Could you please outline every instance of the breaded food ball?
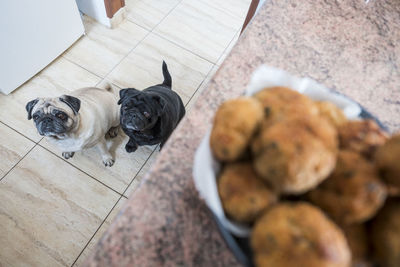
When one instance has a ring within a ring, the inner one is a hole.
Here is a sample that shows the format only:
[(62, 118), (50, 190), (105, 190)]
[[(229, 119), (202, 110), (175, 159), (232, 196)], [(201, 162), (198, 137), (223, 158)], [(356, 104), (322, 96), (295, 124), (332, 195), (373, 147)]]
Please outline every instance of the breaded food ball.
[(288, 122), (292, 127), (296, 127), (303, 128), (317, 139), (321, 140), (326, 147), (334, 151), (338, 151), (338, 136), (336, 128), (329, 123), (326, 119), (320, 116), (310, 116), (306, 117), (287, 117)]
[(316, 104), (318, 108), (319, 114), (321, 116), (327, 119), (330, 123), (336, 127), (339, 127), (347, 122), (347, 119), (341, 109), (337, 107), (337, 106), (330, 102), (324, 101), (316, 101)]
[(267, 211), (256, 223), (251, 235), (251, 245), (255, 261), (256, 267), (284, 267), (288, 266), (327, 267), (336, 267), (350, 266), (351, 259), (351, 255), (349, 247), (342, 231), (330, 219), (325, 216), (321, 210), (307, 203), (302, 202), (291, 203), (287, 202), (276, 205)]
[(336, 221), (341, 224), (361, 223), (373, 217), (382, 206), (384, 204), (387, 194), (386, 186), (381, 181), (374, 166), (360, 155), (353, 151), (340, 151), (338, 156), (337, 165), (331, 176), (327, 179), (317, 188), (309, 193), (310, 200), (316, 205), (321, 208)]
[(343, 149), (347, 149), (355, 151), (362, 154), (368, 158), (372, 158), (377, 148), (385, 143), (387, 139), (387, 134), (372, 120), (363, 120), (359, 121), (349, 121), (338, 128), (339, 133), (340, 147)]
[(264, 109), (265, 116), (263, 122), (263, 127), (267, 127), (271, 126), (274, 122), (282, 120), (289, 116), (298, 116), (302, 117), (313, 116), (318, 114), (318, 109), (315, 103), (308, 97), (295, 91), (285, 87), (274, 87), (270, 88), (266, 88), (253, 96), (260, 101)]
[(316, 132), (309, 127), (306, 127), (296, 119), (287, 119), (276, 123), (270, 127), (262, 131), (254, 140), (252, 144), (252, 151), (254, 159), (253, 163), (256, 171), (261, 177), (279, 191), (288, 194), (301, 194), (315, 187), (329, 175), (335, 166), (336, 160), (336, 151), (332, 150), (329, 144), (334, 143), (332, 140), (323, 142)]
[(222, 104), (216, 113), (210, 139), (210, 144), (212, 152), (217, 159), (223, 161), (235, 161), (242, 155), (248, 146), (250, 139), (257, 129), (263, 117), (263, 109), (261, 104), (253, 98), (247, 97), (240, 97), (240, 98), (229, 100)]
[(354, 225), (343, 226), (342, 229), (348, 242), (351, 251), (352, 257), (352, 267), (373, 267), (372, 261), (368, 258), (370, 257), (369, 252), (369, 245), (367, 229), (365, 224), (352, 224)]
[(237, 222), (246, 223), (251, 223), (266, 209), (277, 202), (277, 196), (258, 176), (255, 172), (251, 163), (249, 161), (244, 163), (234, 163), (226, 165), (223, 170), (218, 181), (218, 191), (226, 214)]
[(385, 144), (378, 149), (374, 157), (381, 176), (385, 183), (390, 187), (393, 194), (398, 195), (400, 190), (400, 135), (395, 135), (388, 140)]
[(382, 210), (378, 214), (371, 223), (372, 241), (372, 251), (374, 252), (374, 256), (375, 260), (379, 263), (379, 266), (392, 267), (396, 267), (400, 266), (400, 203), (399, 199), (395, 199), (388, 202)]

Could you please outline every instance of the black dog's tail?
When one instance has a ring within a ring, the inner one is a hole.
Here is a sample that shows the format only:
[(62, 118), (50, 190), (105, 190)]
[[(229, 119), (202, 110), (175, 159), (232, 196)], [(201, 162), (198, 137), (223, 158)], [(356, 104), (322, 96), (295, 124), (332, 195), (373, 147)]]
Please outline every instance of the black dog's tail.
[(172, 86), (172, 79), (167, 67), (167, 65), (164, 60), (162, 66), (162, 69), (164, 78), (163, 85), (170, 87)]

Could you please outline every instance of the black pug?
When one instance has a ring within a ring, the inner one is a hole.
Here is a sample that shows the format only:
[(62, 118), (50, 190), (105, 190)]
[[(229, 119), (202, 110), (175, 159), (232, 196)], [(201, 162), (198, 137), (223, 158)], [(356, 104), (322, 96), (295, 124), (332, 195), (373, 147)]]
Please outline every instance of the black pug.
[(120, 90), (120, 99), (117, 104), (121, 104), (120, 115), (120, 123), (123, 130), (129, 137), (129, 140), (125, 147), (126, 151), (129, 153), (136, 151), (139, 146), (160, 144), (160, 150), (182, 118), (185, 114), (185, 108), (181, 99), (178, 94), (171, 90), (172, 80), (166, 64), (163, 60), (162, 68), (164, 79), (162, 84), (149, 87), (141, 91), (133, 88), (129, 88)]

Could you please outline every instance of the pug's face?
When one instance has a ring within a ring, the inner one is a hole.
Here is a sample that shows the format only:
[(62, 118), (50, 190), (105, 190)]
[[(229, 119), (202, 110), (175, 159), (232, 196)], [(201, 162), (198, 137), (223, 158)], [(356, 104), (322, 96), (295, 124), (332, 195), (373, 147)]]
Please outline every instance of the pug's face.
[(121, 125), (127, 129), (135, 131), (144, 131), (153, 128), (157, 121), (159, 117), (161, 112), (162, 106), (160, 106), (160, 98), (156, 96), (151, 96), (145, 93), (135, 89), (129, 88), (131, 89), (124, 89), (120, 91), (120, 96), (121, 98), (117, 104), (121, 104), (120, 119)]
[(70, 132), (76, 125), (78, 121), (78, 112), (80, 108), (80, 100), (71, 96), (64, 95), (56, 98), (38, 98), (27, 103), (26, 108), (28, 115), (28, 120), (33, 119), (36, 127), (40, 135), (56, 138), (62, 138), (65, 134)]

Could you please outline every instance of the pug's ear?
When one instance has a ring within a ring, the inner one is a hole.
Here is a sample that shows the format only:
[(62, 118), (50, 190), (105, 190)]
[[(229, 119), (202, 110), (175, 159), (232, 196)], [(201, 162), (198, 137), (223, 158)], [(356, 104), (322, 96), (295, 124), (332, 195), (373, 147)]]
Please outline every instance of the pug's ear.
[(164, 112), (165, 107), (166, 103), (165, 100), (160, 97), (161, 96), (156, 95), (152, 97), (155, 102), (156, 100), (157, 104), (158, 102), (159, 108), (157, 108), (157, 116), (161, 116)]
[(26, 107), (25, 107), (28, 114), (28, 120), (31, 120), (32, 118), (32, 111), (34, 107), (37, 103), (39, 101), (38, 97), (37, 99), (31, 101), (26, 104)]
[(136, 89), (132, 88), (128, 88), (124, 89), (121, 89), (119, 92), (120, 100), (119, 98), (118, 105), (120, 105), (123, 101), (123, 100), (129, 96), (135, 96), (141, 93), (140, 92), (140, 91)]
[(77, 98), (72, 96), (66, 95), (64, 95), (59, 98), (60, 101), (68, 105), (73, 111), (75, 115), (77, 114), (80, 109), (81, 101)]

